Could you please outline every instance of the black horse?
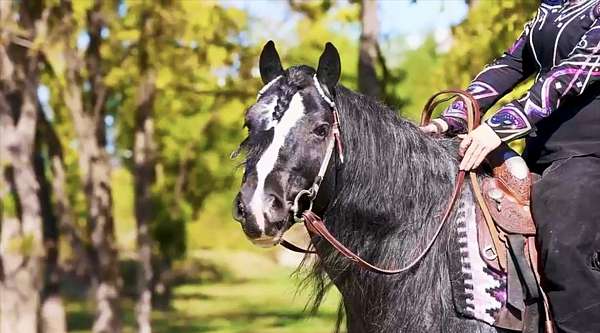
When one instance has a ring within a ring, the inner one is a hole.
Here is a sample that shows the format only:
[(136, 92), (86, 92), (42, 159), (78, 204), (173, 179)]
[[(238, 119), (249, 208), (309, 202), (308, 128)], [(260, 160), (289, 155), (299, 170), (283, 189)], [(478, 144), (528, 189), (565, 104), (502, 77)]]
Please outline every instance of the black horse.
[[(333, 235), (360, 256), (381, 267), (399, 267), (405, 265), (417, 256), (434, 234), (453, 187), (458, 166), (457, 144), (455, 140), (428, 137), (413, 124), (401, 118), (391, 109), (371, 98), (354, 92), (338, 84), (340, 73), (340, 57), (334, 46), (328, 43), (320, 59), (317, 70), (303, 65), (283, 69), (273, 43), (269, 42), (263, 50), (260, 60), (260, 73), (265, 86), (260, 92), (256, 103), (247, 110), (245, 120), (248, 136), (241, 146), (246, 152), (245, 170), (241, 189), (234, 203), (234, 215), (251, 241), (260, 246), (276, 246), (293, 222), (291, 210), (296, 193), (311, 186), (324, 158), (333, 120), (331, 108), (322, 94), (333, 98), (339, 113), (345, 161), (341, 162), (337, 154), (333, 153), (313, 210), (322, 217)], [(494, 328), (484, 323), (459, 316), (454, 309), (447, 256), (448, 251), (458, 236), (454, 226), (467, 216), (475, 204), (469, 191), (466, 187), (452, 216), (433, 248), (414, 270), (395, 276), (384, 276), (363, 270), (344, 258), (318, 237), (312, 238), (318, 257), (310, 269), (310, 277), (316, 288), (314, 300), (317, 307), (331, 282), (341, 291), (348, 332), (497, 332)]]

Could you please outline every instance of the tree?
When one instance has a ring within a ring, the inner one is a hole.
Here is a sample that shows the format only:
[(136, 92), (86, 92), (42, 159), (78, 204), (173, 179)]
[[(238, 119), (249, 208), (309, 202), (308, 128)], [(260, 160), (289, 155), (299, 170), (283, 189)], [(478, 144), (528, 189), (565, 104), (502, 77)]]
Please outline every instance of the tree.
[(66, 332), (66, 317), (64, 305), (60, 293), (60, 284), (61, 280), (59, 262), (58, 264), (59, 248), (59, 228), (57, 218), (53, 208), (52, 191), (52, 187), (47, 176), (47, 157), (45, 151), (50, 150), (45, 144), (47, 136), (46, 132), (51, 130), (51, 125), (47, 120), (42, 108), (38, 106), (38, 122), (36, 130), (35, 146), (33, 160), (35, 174), (40, 187), (38, 193), (38, 198), (41, 208), (41, 213), (43, 220), (43, 239), (45, 251), (45, 271), (44, 286), (41, 292), (40, 323), (41, 331), (45, 333), (62, 333)]
[(379, 28), (379, 21), (377, 15), (377, 2), (373, 0), (360, 0), (361, 16), (361, 31), (359, 47), (358, 78), (358, 87), (361, 92), (367, 95), (375, 97), (381, 97), (383, 89), (377, 77), (376, 66), (376, 62), (378, 58), (379, 50), (378, 42)]
[[(102, 34), (106, 26), (105, 11), (100, 0), (94, 1), (91, 8), (85, 9), (85, 27), (79, 25), (79, 18), (74, 13), (74, 4), (77, 10), (81, 10), (81, 4), (66, 0), (61, 2), (58, 14), (61, 19), (55, 23), (53, 31), (60, 44), (62, 54), (58, 60), (49, 56), (54, 73), (61, 84), (60, 91), (63, 101), (71, 116), (76, 135), (80, 174), (86, 198), (89, 239), (91, 243), (89, 258), (91, 262), (93, 282), (95, 287), (96, 315), (93, 332), (117, 332), (121, 330), (119, 299), (119, 274), (114, 235), (113, 207), (110, 175), (111, 171), (110, 157), (106, 150), (106, 131), (104, 119), (108, 94), (108, 89), (104, 82), (105, 69), (100, 51), (104, 38)], [(78, 51), (74, 43), (81, 28), (85, 28), (89, 41), (83, 57)]]
[[(127, 7), (110, 26), (111, 34), (107, 41), (112, 52), (107, 61), (110, 68), (105, 79), (119, 107), (113, 113), (118, 130), (117, 149), (120, 161), (132, 174), (134, 178), (138, 240), (138, 258), (146, 263), (140, 263), (138, 289), (151, 289), (154, 306), (166, 306), (170, 295), (169, 270), (172, 261), (184, 255), (187, 241), (186, 222), (193, 221), (201, 210), (207, 197), (231, 188), (236, 179), (233, 166), (228, 157), (241, 140), (240, 126), (244, 108), (259, 90), (258, 81), (251, 80), (258, 48), (245, 46), (238, 37), (247, 20), (242, 12), (234, 8), (224, 8), (213, 2), (170, 2), (149, 5), (143, 2), (127, 2)], [(149, 307), (138, 305), (138, 318), (144, 317), (142, 310), (149, 314)], [(147, 279), (153, 277), (150, 286)], [(229, 71), (235, 65), (237, 70)], [(229, 200), (224, 194), (221, 198)]]
[(2, 136), (0, 151), (1, 163), (4, 183), (11, 190), (14, 210), (14, 217), (2, 216), (2, 237), (0, 243), (1, 265), (0, 280), (0, 332), (37, 332), (39, 323), (40, 293), (43, 285), (43, 259), (44, 253), (42, 223), (42, 209), (38, 195), (40, 187), (34, 168), (33, 160), (38, 112), (38, 105), (36, 92), (39, 76), (40, 54), (36, 44), (37, 38), (45, 32), (48, 13), (39, 2), (32, 1), (20, 5), (17, 13), (13, 2), (0, 2), (0, 40), (5, 43), (0, 43), (0, 129)]
[(152, 289), (153, 274), (152, 259), (152, 241), (150, 229), (152, 220), (153, 195), (152, 188), (155, 182), (156, 153), (156, 145), (154, 137), (154, 125), (153, 112), (156, 89), (156, 72), (149, 58), (150, 46), (151, 40), (158, 38), (160, 21), (156, 18), (154, 13), (150, 7), (143, 5), (139, 17), (139, 26), (140, 36), (138, 44), (138, 61), (139, 79), (136, 102), (134, 130), (134, 142), (133, 147), (135, 203), (135, 214), (137, 222), (137, 241), (139, 266), (138, 271), (138, 302), (136, 308), (136, 317), (139, 333), (151, 333)]

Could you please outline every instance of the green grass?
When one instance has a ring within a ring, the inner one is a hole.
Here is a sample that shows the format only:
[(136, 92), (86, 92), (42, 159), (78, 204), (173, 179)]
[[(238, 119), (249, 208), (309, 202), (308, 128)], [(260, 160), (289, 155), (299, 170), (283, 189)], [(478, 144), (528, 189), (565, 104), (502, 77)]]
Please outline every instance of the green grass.
[[(230, 270), (225, 281), (183, 284), (175, 288), (172, 308), (167, 311), (154, 311), (153, 316), (153, 327), (155, 332), (166, 332), (255, 333), (332, 333), (336, 317), (336, 312), (339, 298), (336, 294), (330, 293), (317, 315), (312, 316), (303, 311), (310, 291), (297, 291), (297, 279), (290, 276), (292, 269), (279, 267), (267, 258), (247, 253), (207, 252), (202, 255), (218, 261), (223, 265), (228, 266)], [(70, 300), (67, 306), (69, 332), (89, 332), (93, 320), (92, 305), (82, 300)], [(125, 327), (124, 332), (135, 332), (132, 300), (123, 301)]]

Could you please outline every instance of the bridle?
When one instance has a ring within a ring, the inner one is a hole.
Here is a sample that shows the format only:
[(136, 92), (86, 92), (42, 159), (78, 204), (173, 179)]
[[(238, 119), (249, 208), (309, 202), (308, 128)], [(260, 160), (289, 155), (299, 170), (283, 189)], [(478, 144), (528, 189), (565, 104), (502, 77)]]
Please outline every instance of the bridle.
[(299, 223), (303, 222), (300, 216), (300, 199), (304, 196), (308, 197), (309, 201), (309, 208), (305, 211), (312, 211), (312, 205), (318, 193), (321, 184), (327, 170), (334, 150), (337, 146), (338, 155), (340, 162), (344, 163), (343, 149), (341, 141), (339, 126), (339, 115), (335, 103), (325, 92), (319, 82), (316, 75), (314, 75), (313, 80), (319, 94), (331, 108), (333, 117), (332, 125), (327, 138), (328, 142), (324, 159), (323, 159), (317, 175), (311, 186), (307, 189), (302, 189), (296, 196), (292, 208), (293, 217), (295, 222)]
[[(327, 150), (317, 175), (311, 186), (307, 189), (302, 190), (296, 195), (292, 209), (293, 218), (295, 223), (304, 223), (309, 233), (320, 236), (341, 254), (362, 268), (379, 274), (390, 275), (403, 273), (412, 269), (426, 256), (435, 243), (451, 213), (454, 205), (461, 193), (466, 172), (460, 169), (456, 176), (455, 185), (439, 224), (432, 238), (418, 256), (405, 266), (398, 269), (387, 269), (381, 268), (366, 261), (346, 247), (331, 234), (320, 217), (312, 211), (313, 203), (318, 193), (319, 189), (329, 165), (334, 149), (337, 148), (341, 164), (344, 160), (339, 127), (339, 114), (334, 101), (324, 91), (315, 74), (313, 81), (320, 95), (330, 107), (333, 115), (333, 123), (328, 138)], [(478, 125), (480, 118), (478, 102), (466, 91), (452, 89), (438, 92), (429, 99), (424, 108), (421, 119), (421, 126), (429, 123), (433, 110), (441, 103), (445, 102), (454, 97), (460, 97), (467, 103), (467, 119), (468, 131), (470, 132)], [(315, 254), (315, 251), (303, 249), (284, 240), (280, 244), (293, 252)], [(308, 208), (301, 211), (300, 201), (303, 196), (307, 197), (309, 201)], [(438, 97), (445, 94), (451, 94), (451, 96), (437, 101)]]

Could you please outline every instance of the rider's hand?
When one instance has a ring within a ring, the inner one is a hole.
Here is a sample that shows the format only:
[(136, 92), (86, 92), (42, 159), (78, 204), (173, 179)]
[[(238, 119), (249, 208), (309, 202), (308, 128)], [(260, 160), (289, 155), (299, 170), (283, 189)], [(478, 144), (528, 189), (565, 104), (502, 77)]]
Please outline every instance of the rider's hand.
[(487, 124), (483, 123), (470, 133), (464, 136), (459, 148), (459, 152), (463, 157), (461, 162), (459, 168), (466, 171), (474, 169), (478, 167), (487, 155), (501, 144), (501, 139)]
[(436, 118), (438, 119), (433, 119), (430, 123), (424, 126), (419, 127), (422, 132), (429, 134), (440, 134), (444, 133), (448, 130), (449, 126), (448, 126), (447, 122), (442, 119)]

